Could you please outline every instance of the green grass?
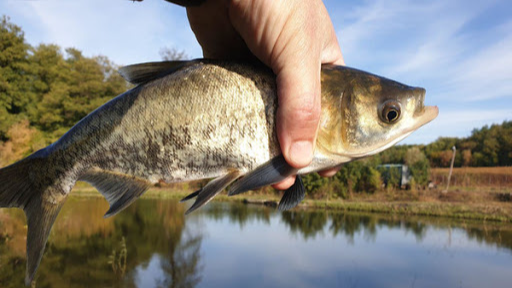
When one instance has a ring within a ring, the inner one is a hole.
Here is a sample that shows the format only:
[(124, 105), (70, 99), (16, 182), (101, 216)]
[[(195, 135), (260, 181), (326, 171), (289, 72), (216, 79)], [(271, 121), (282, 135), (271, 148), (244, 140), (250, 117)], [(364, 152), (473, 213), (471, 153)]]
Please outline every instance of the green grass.
[(350, 201), (333, 201), (305, 200), (307, 207), (351, 211), (355, 211), (390, 214), (447, 217), (453, 218), (489, 221), (509, 222), (512, 223), (512, 218), (509, 211), (505, 211), (502, 209), (493, 209), (487, 206), (449, 203), (409, 202), (372, 202)]
[[(350, 200), (335, 199), (325, 200), (321, 200), (305, 199), (296, 209), (322, 209), (379, 213), (398, 215), (411, 215), (426, 216), (447, 217), (459, 219), (469, 219), (473, 220), (505, 222), (512, 223), (512, 203), (505, 203), (486, 200), (482, 201), (460, 202), (460, 200), (447, 201), (441, 202), (437, 201), (423, 201), (420, 199), (404, 200), (399, 197), (395, 200), (388, 200), (385, 193), (380, 195), (373, 195), (363, 194)], [(275, 194), (260, 194), (254, 192), (239, 196), (229, 197), (224, 194), (219, 195), (214, 198), (214, 201), (223, 202), (245, 202), (247, 199), (265, 201), (279, 201), (279, 196)], [(154, 188), (145, 193), (143, 198), (160, 199), (173, 199), (180, 200), (193, 191), (183, 191), (161, 188)], [(84, 187), (76, 187), (72, 194), (76, 196), (87, 197), (103, 197), (94, 188)]]

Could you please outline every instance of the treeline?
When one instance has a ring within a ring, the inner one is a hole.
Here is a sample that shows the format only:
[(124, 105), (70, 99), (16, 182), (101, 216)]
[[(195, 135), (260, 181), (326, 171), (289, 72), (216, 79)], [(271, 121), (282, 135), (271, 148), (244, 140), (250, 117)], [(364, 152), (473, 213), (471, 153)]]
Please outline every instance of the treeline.
[(469, 137), (464, 138), (446, 137), (441, 137), (437, 140), (427, 145), (401, 145), (393, 147), (381, 153), (382, 160), (386, 163), (405, 163), (404, 157), (408, 150), (413, 147), (417, 147), (429, 160), (430, 167), (441, 168), (450, 166), (451, 160), (453, 154), (452, 147), (456, 147), (456, 155), (454, 163), (454, 167), (481, 167), (512, 166), (512, 121), (505, 121), (501, 124), (494, 124), (490, 126), (486, 125), (479, 129), (475, 128)]
[(465, 138), (440, 138), (436, 141), (424, 147), (424, 151), (430, 160), (433, 167), (449, 167), (452, 155), (451, 147), (455, 146), (457, 150), (454, 165), (456, 167), (479, 167), (502, 166), (512, 166), (512, 121), (505, 121), (501, 124), (487, 125), (479, 129), (474, 129), (469, 137)]
[(67, 48), (63, 54), (61, 47), (53, 44), (41, 44), (36, 47), (29, 45), (25, 40), (22, 29), (9, 21), (8, 17), (2, 16), (0, 26), (0, 162), (1, 166), (28, 155), (34, 151), (46, 146), (57, 139), (78, 121), (90, 112), (115, 96), (125, 91), (128, 87), (127, 82), (116, 72), (117, 68), (110, 60), (103, 56), (89, 58), (82, 55), (80, 50), (73, 48)]

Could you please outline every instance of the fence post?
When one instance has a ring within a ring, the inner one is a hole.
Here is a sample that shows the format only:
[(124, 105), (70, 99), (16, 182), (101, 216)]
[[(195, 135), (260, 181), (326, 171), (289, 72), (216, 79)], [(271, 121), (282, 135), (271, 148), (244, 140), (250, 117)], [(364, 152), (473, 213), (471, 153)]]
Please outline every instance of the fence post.
[(454, 161), (456, 153), (456, 148), (454, 145), (452, 148), (453, 151), (451, 163), (448, 178), (446, 188), (443, 192), (443, 193), (447, 193), (449, 188), (450, 182), (451, 177), (453, 169)]

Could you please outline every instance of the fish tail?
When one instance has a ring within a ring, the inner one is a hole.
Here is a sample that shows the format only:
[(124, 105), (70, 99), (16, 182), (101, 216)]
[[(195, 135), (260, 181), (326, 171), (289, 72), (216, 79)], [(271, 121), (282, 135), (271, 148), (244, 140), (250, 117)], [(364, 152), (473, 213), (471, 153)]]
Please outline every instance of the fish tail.
[(26, 215), (28, 225), (27, 240), (27, 259), (25, 283), (27, 286), (31, 284), (42, 257), (51, 228), (66, 198), (68, 191), (64, 191), (60, 186), (56, 176), (52, 178), (47, 166), (48, 166), (44, 149), (43, 149), (24, 159), (4, 168), (0, 169), (0, 207), (17, 207), (23, 209)]

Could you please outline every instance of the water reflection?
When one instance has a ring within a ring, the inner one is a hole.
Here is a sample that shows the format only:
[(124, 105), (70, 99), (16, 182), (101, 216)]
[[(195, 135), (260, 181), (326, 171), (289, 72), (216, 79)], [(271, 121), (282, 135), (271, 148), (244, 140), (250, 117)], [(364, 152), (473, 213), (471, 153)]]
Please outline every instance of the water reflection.
[(370, 240), (375, 239), (378, 231), (384, 228), (395, 229), (399, 229), (407, 233), (412, 233), (419, 243), (425, 238), (429, 228), (446, 230), (455, 229), (459, 229), (465, 232), (468, 238), (489, 245), (506, 248), (512, 250), (512, 225), (504, 223), (484, 222), (476, 221), (458, 220), (442, 218), (431, 218), (412, 216), (397, 216), (393, 217), (384, 215), (357, 213), (345, 213), (330, 211), (288, 211), (282, 212), (281, 219), (289, 228), (292, 234), (299, 234), (306, 240), (314, 237), (318, 234), (322, 234), (328, 231), (334, 236), (344, 235), (348, 239), (354, 239), (354, 235), (361, 233), (366, 235), (365, 239)]
[(201, 236), (187, 236), (185, 241), (179, 242), (177, 246), (170, 243), (170, 247), (168, 257), (165, 257), (161, 263), (161, 268), (164, 273), (164, 279), (159, 280), (158, 287), (176, 287), (191, 288), (196, 286), (201, 281), (200, 272), (200, 249), (202, 238)]
[[(106, 202), (99, 198), (72, 198), (63, 208), (53, 228), (42, 263), (38, 272), (37, 287), (88, 287), (92, 286), (125, 287), (135, 287), (137, 267), (146, 265), (155, 254), (162, 258), (161, 264), (164, 277), (159, 282), (160, 287), (193, 287), (199, 282), (201, 234), (196, 235), (187, 228), (184, 216), (184, 207), (174, 201), (157, 201), (145, 200), (139, 201), (114, 217), (103, 220), (102, 214), (109, 208)], [(19, 287), (24, 278), (25, 262), (25, 239), (26, 228), (23, 214), (13, 210), (1, 210), (2, 220), (0, 225), (4, 240), (0, 246), (0, 287)], [(124, 242), (126, 256), (125, 260), (114, 257), (121, 254), (120, 242)]]
[[(397, 283), (382, 285), (382, 281), (395, 272), (399, 275), (408, 269), (399, 265), (400, 261), (416, 263), (425, 246), (429, 246), (426, 253), (432, 253), (432, 245), (450, 250), (451, 256), (477, 243), (485, 251), (495, 248), (505, 253), (503, 267), (512, 264), (512, 225), (419, 217), (391, 217), (372, 214), (346, 213), (317, 210), (277, 212), (272, 208), (239, 204), (213, 203), (190, 216), (184, 217), (185, 206), (176, 201), (141, 199), (113, 218), (103, 219), (102, 214), (108, 210), (107, 203), (101, 198), (71, 198), (64, 207), (52, 231), (37, 279), (37, 287), (204, 287), (221, 286), (225, 287), (252, 286), (317, 286), (323, 283), (327, 286), (381, 286), (398, 287)], [(26, 228), (23, 212), (12, 209), (1, 209), (0, 214), (0, 287), (21, 287), (25, 271), (25, 240)], [(433, 265), (430, 272), (436, 279), (434, 261), (424, 258), (425, 266)], [(373, 272), (369, 279), (367, 274), (374, 266), (385, 272)], [(427, 284), (446, 286), (452, 282), (430, 282)], [(417, 246), (405, 240), (412, 234)], [(379, 254), (381, 250), (395, 254), (383, 256)], [(414, 271), (415, 286), (421, 286)], [(354, 249), (340, 245), (340, 239)], [(300, 279), (300, 283), (289, 282), (291, 278)], [(368, 267), (360, 262), (368, 258)], [(389, 271), (394, 264), (401, 268)], [(352, 282), (360, 277), (362, 282)], [(372, 278), (377, 282), (367, 282)], [(363, 246), (363, 251), (356, 250)], [(462, 271), (467, 274), (473, 271)]]
[(282, 219), (285, 224), (288, 225), (292, 233), (300, 233), (306, 239), (310, 238), (314, 238), (316, 234), (323, 232), (325, 226), (326, 226), (328, 218), (326, 211), (310, 211), (306, 212), (302, 211), (287, 211), (282, 213)]
[(270, 209), (266, 207), (254, 206), (250, 206), (241, 204), (233, 203), (214, 203), (214, 205), (207, 206), (198, 212), (203, 216), (203, 214), (206, 218), (215, 220), (216, 221), (221, 221), (228, 219), (230, 223), (237, 224), (241, 229), (245, 226), (247, 222), (255, 221), (260, 221), (264, 223), (269, 224), (271, 215), (275, 213), (275, 209)]

